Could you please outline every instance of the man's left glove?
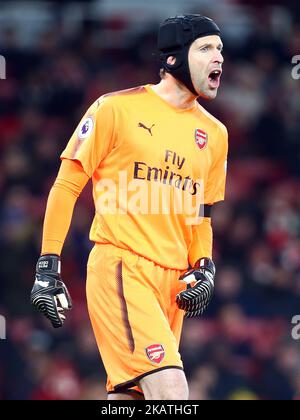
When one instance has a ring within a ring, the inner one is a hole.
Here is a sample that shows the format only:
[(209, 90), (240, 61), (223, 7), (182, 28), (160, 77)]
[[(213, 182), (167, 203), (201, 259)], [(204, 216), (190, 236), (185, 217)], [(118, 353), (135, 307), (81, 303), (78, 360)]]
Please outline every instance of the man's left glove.
[(204, 311), (207, 307), (213, 295), (214, 287), (215, 266), (212, 260), (208, 258), (201, 258), (196, 263), (193, 269), (190, 270), (180, 276), (179, 280), (183, 281), (192, 286), (181, 292), (176, 296), (176, 300), (178, 307), (186, 312), (184, 317), (190, 318), (202, 315)]
[(60, 259), (58, 255), (50, 254), (45, 254), (40, 257), (36, 266), (36, 271), (35, 282), (31, 292), (31, 302), (33, 306), (50, 320), (54, 328), (57, 328), (62, 326), (65, 320), (64, 309), (72, 309), (72, 301), (68, 291), (60, 276)]

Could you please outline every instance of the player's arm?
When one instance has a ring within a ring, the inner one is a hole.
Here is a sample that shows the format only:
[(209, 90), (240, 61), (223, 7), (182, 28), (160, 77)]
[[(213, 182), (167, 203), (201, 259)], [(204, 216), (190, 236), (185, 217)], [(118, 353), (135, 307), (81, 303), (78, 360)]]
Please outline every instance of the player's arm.
[[(214, 288), (215, 265), (212, 260), (212, 250), (213, 236), (210, 217), (204, 217), (199, 225), (193, 226), (193, 240), (189, 252), (189, 263), (192, 268), (178, 278), (188, 284), (188, 288), (177, 295), (177, 304), (179, 308), (185, 310), (185, 317), (193, 317), (201, 315), (207, 307), (212, 297)], [(210, 206), (205, 209), (205, 211), (210, 211)]]
[(41, 254), (36, 266), (36, 273), (35, 282), (31, 294), (31, 302), (33, 306), (47, 317), (55, 328), (62, 326), (65, 319), (64, 310), (72, 308), (72, 303), (71, 298), (67, 289), (61, 278), (60, 267), (60, 256), (63, 245), (69, 229), (76, 201), (89, 179), (79, 162), (75, 160), (63, 159), (59, 172), (52, 188), (49, 194), (44, 221)]
[(185, 317), (193, 317), (202, 315), (211, 300), (214, 290), (214, 281), (216, 269), (212, 259), (212, 253), (213, 235), (210, 215), (212, 204), (224, 200), (227, 164), (228, 142), (227, 130), (224, 126), (220, 126), (218, 133), (216, 145), (214, 148), (214, 156), (204, 193), (204, 210), (204, 216), (200, 224), (193, 226), (193, 238), (191, 246), (189, 250), (189, 262), (192, 268), (181, 276), (180, 280), (188, 284), (188, 288), (177, 295), (177, 304), (179, 308), (185, 310)]
[(116, 141), (115, 128), (116, 113), (113, 101), (109, 98), (101, 97), (91, 105), (78, 125), (61, 156), (63, 160), (56, 180), (50, 192), (45, 215), (42, 244), (42, 254), (37, 264), (36, 273), (36, 280), (31, 295), (31, 302), (36, 308), (50, 319), (54, 327), (61, 327), (65, 318), (63, 309), (70, 309), (72, 303), (68, 292), (60, 276), (60, 255), (71, 221), (75, 203), (80, 193), (101, 162), (112, 149)]

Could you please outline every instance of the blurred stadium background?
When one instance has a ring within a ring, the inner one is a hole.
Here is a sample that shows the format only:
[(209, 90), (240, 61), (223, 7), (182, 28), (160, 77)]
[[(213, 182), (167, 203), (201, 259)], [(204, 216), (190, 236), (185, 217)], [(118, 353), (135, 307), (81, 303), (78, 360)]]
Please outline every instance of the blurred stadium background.
[(105, 399), (105, 375), (88, 320), (85, 299), (85, 266), (90, 247), (88, 232), (93, 213), (90, 188), (86, 189), (77, 204), (71, 229), (63, 253), (63, 275), (76, 304), (63, 330), (53, 330), (44, 319), (30, 308), (29, 297), (40, 247), (42, 223), (47, 196), (59, 166), (59, 155), (86, 108), (101, 94), (159, 80), (157, 60), (153, 54), (156, 50), (156, 33), (159, 21), (171, 15), (190, 12), (205, 14), (214, 18), (222, 29), (225, 60), (221, 86), (217, 100), (203, 105), (229, 127), (230, 153), (226, 203), (216, 206), (213, 218), (215, 235), (214, 256), (218, 269), (215, 298), (205, 317), (185, 322), (181, 350), (190, 385), (191, 399), (300, 399), (300, 341), (292, 338), (292, 317), (300, 312), (300, 81), (292, 77), (292, 57), (300, 53), (300, 24), (299, 1), (235, 1), (153, 0), (146, 2), (135, 0), (69, 1), (0, 1), (0, 54), (6, 59), (6, 79), (0, 81), (0, 313), (7, 321), (7, 340), (0, 340), (0, 399)]

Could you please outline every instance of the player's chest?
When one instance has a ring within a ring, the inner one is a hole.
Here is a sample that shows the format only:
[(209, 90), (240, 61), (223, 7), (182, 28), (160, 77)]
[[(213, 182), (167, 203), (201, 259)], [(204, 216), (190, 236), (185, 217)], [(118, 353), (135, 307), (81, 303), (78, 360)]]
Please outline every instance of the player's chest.
[(129, 114), (127, 119), (126, 124), (119, 134), (121, 138), (120, 156), (125, 166), (135, 164), (135, 167), (143, 167), (143, 165), (159, 169), (166, 169), (174, 171), (183, 175), (192, 175), (195, 177), (205, 177), (211, 165), (211, 149), (210, 144), (212, 133), (205, 127), (201, 125), (201, 121), (195, 118), (187, 117), (181, 114), (168, 116), (158, 114), (153, 117), (148, 116), (146, 112), (137, 112), (135, 115)]

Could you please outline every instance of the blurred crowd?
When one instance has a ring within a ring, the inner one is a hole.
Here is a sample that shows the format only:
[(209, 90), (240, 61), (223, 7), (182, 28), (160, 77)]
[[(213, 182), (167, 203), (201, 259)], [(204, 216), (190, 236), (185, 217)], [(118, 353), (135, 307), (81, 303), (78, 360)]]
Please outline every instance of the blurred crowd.
[[(296, 20), (286, 2), (284, 22), (274, 19), (273, 7), (246, 8), (252, 23), (248, 32), (237, 43), (224, 33), (225, 59), (221, 87), (217, 99), (210, 103), (200, 102), (228, 127), (230, 146), (226, 201), (215, 206), (213, 213), (214, 238), (214, 257), (217, 269), (215, 298), (203, 318), (185, 321), (181, 351), (190, 386), (190, 399), (300, 399), (300, 341), (292, 338), (292, 317), (300, 313), (300, 81), (293, 78), (291, 58), (300, 53), (300, 22)], [(7, 80), (0, 80), (0, 298), (0, 313), (7, 319), (7, 340), (0, 340), (0, 399), (105, 399), (105, 374), (88, 320), (85, 296), (86, 260), (92, 245), (87, 238), (93, 212), (90, 185), (85, 189), (77, 203), (70, 231), (63, 252), (63, 275), (74, 301), (74, 308), (63, 329), (53, 330), (43, 318), (33, 311), (29, 303), (29, 295), (34, 280), (35, 264), (40, 252), (42, 226), (47, 197), (60, 163), (59, 156), (79, 120), (89, 105), (103, 93), (158, 81), (159, 66), (155, 56), (157, 21), (129, 42), (107, 46), (101, 39), (109, 33), (126, 33), (126, 19), (119, 18), (95, 21), (85, 20), (76, 33), (66, 34), (59, 21), (40, 35), (32, 48), (21, 49), (13, 26), (1, 31), (1, 53), (7, 61)]]

